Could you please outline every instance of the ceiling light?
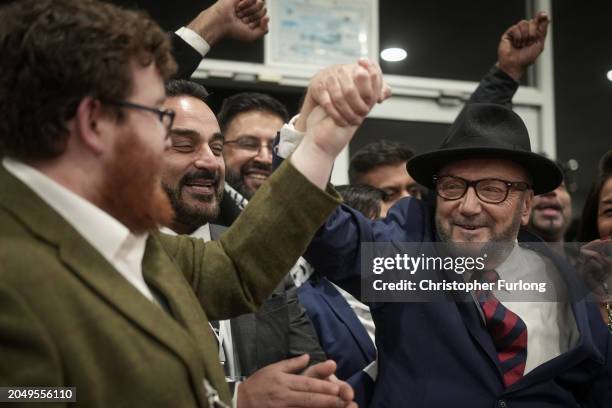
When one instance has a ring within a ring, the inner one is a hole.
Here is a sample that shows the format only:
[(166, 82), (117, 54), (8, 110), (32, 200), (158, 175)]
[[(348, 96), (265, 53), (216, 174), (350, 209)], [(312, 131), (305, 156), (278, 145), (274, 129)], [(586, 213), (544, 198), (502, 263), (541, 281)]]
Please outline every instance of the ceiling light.
[(400, 48), (387, 48), (383, 50), (382, 50), (380, 54), (381, 58), (385, 61), (391, 62), (395, 62), (404, 60), (407, 56), (407, 53), (404, 49)]
[(612, 81), (612, 70), (609, 70), (607, 73), (607, 79), (610, 81)]

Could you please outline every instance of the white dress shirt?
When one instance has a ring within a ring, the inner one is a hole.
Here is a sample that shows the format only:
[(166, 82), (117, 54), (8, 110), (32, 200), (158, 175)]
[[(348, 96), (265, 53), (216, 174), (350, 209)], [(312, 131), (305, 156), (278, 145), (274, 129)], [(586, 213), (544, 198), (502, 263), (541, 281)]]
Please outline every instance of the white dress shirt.
[[(527, 327), (527, 359), (524, 374), (552, 359), (568, 351), (578, 343), (579, 334), (571, 307), (571, 303), (548, 300), (536, 301), (504, 301), (504, 297), (511, 298), (510, 292), (494, 290), (493, 294), (501, 301), (503, 305), (521, 318)], [(551, 260), (540, 255), (534, 251), (516, 245), (508, 257), (496, 270), (500, 278), (508, 282), (518, 282), (522, 280), (528, 282), (540, 282), (547, 283), (546, 289), (548, 294), (563, 286), (559, 273)], [(533, 300), (537, 300), (536, 294)], [(541, 296), (546, 297), (546, 293)]]
[(88, 242), (131, 284), (145, 297), (158, 304), (153, 294), (145, 282), (142, 272), (142, 263), (148, 234), (135, 235), (130, 232), (128, 228), (103, 210), (58, 183), (32, 167), (26, 164), (11, 158), (4, 158), (1, 163), (9, 172), (29, 187), (73, 227)]

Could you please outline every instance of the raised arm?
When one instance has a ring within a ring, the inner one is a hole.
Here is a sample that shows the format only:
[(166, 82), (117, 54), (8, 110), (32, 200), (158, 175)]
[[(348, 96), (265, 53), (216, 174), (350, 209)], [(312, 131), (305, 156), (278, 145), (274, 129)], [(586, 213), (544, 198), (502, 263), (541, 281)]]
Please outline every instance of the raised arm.
[(503, 33), (498, 46), (498, 59), (496, 63), (482, 79), (478, 87), (471, 96), (469, 102), (488, 102), (495, 103), (510, 107), (512, 103), (512, 99), (522, 78), (530, 65), (532, 65), (543, 51), (548, 27), (550, 21), (545, 12), (539, 12), (533, 19), (521, 21), (511, 26)]
[(185, 27), (189, 30), (182, 29), (172, 34), (173, 53), (179, 67), (176, 78), (188, 79), (193, 73), (208, 50), (224, 38), (229, 38), (245, 42), (252, 42), (264, 36), (268, 31), (269, 16), (263, 0), (219, 0), (211, 6), (203, 10)]

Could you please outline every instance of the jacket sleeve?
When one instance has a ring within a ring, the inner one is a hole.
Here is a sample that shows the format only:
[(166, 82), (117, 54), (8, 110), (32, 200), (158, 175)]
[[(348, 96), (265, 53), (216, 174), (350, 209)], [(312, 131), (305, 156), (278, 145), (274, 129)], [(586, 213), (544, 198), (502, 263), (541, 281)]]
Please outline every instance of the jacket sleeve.
[(297, 289), (290, 276), (285, 277), (285, 286), (289, 318), (289, 358), (296, 357), (306, 353), (310, 354), (309, 366), (326, 360), (326, 356), (320, 345), (319, 340), (313, 325), (308, 316), (304, 308), (299, 301)]
[(512, 99), (517, 90), (519, 85), (516, 81), (494, 65), (485, 75), (481, 80), (478, 87), (472, 94), (468, 102), (468, 103), (485, 102), (499, 104), (512, 109)]
[(174, 77), (178, 79), (189, 79), (198, 67), (203, 57), (198, 52), (179, 36), (175, 33), (171, 33), (172, 52), (178, 66), (178, 70)]
[(323, 275), (350, 293), (356, 298), (361, 300), (361, 252), (363, 243), (380, 242), (428, 242), (432, 240), (429, 224), (429, 213), (424, 203), (420, 200), (408, 197), (398, 201), (391, 209), (385, 219), (374, 221), (368, 219), (358, 211), (344, 205), (337, 208), (319, 230), (305, 253), (304, 257), (318, 273)]
[(311, 183), (287, 161), (269, 179), (258, 191), (234, 224), (227, 230), (219, 240), (205, 243), (201, 240), (183, 237), (160, 237), (164, 246), (192, 287), (210, 320), (220, 320), (255, 311), (281, 281), (304, 251), (318, 228), (338, 204), (341, 199), (333, 189), (325, 193)]

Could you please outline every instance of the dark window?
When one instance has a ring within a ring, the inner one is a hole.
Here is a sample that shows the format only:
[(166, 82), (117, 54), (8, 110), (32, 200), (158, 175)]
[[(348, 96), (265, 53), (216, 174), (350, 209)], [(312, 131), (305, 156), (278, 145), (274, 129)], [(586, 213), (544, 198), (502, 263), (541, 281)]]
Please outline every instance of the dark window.
[(496, 60), (497, 52), (497, 45), (502, 34), (509, 26), (526, 17), (526, 1), (499, 1), (481, 0), (459, 1), (432, 0), (424, 1), (391, 1), (379, 0), (380, 32), (380, 49), (391, 47), (400, 47), (405, 49), (408, 55), (405, 60), (393, 63), (381, 61), (382, 71), (389, 74), (474, 81), (479, 81), (482, 76)]

